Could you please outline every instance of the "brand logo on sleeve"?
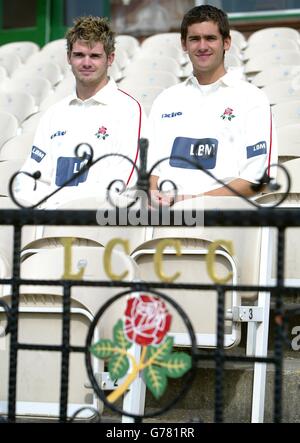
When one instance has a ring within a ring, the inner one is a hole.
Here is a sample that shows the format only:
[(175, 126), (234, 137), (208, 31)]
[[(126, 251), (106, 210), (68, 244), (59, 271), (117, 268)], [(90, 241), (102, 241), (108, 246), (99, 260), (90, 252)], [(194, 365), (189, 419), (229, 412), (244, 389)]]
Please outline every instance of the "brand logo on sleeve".
[(33, 145), (31, 153), (31, 158), (39, 163), (42, 161), (46, 154), (46, 153), (37, 147)]
[(247, 146), (247, 159), (261, 155), (267, 154), (267, 143), (264, 141), (263, 141), (256, 143), (257, 144), (251, 146)]
[(63, 136), (66, 134), (66, 131), (58, 131), (56, 132), (52, 135), (51, 135), (50, 139), (52, 139), (56, 137)]
[(162, 118), (173, 118), (179, 116), (180, 116), (184, 113), (180, 112), (173, 112), (171, 113), (166, 113), (162, 114)]
[[(169, 162), (171, 166), (179, 168), (192, 169), (198, 169), (197, 165), (188, 163), (185, 159), (191, 161), (196, 162), (201, 168), (208, 169), (214, 169), (216, 164), (217, 155), (218, 147), (218, 140), (211, 138), (198, 139), (182, 137), (177, 137), (174, 141)], [(180, 159), (175, 157), (182, 157)]]
[[(77, 174), (87, 162), (89, 160), (84, 160), (74, 157), (59, 157), (57, 161), (56, 175), (55, 184), (58, 186), (62, 186), (66, 181), (70, 180), (73, 176)], [(81, 183), (85, 182), (87, 178), (88, 174), (88, 170), (78, 177), (77, 177), (70, 181), (66, 186), (77, 186)]]

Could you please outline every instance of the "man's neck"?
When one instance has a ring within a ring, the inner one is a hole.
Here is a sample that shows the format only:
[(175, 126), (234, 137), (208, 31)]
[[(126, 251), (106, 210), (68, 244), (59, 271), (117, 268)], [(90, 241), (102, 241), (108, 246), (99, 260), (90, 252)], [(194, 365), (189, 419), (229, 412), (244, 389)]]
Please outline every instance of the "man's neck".
[(195, 72), (194, 75), (197, 79), (200, 85), (207, 85), (212, 84), (216, 82), (222, 77), (226, 74), (225, 66), (214, 72), (215, 73), (207, 72)]
[(81, 100), (87, 100), (92, 97), (98, 92), (105, 86), (106, 86), (109, 80), (107, 76), (104, 80), (99, 83), (95, 85), (90, 85), (84, 84), (81, 82), (77, 81), (76, 87), (76, 91), (77, 97)]

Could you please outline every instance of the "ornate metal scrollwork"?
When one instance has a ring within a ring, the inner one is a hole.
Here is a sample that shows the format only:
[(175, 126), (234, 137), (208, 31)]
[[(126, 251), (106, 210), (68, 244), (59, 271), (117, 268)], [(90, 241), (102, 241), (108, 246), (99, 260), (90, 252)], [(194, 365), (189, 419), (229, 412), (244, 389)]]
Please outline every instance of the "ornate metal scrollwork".
[[(23, 209), (33, 209), (38, 207), (66, 187), (70, 182), (79, 177), (99, 162), (110, 157), (118, 157), (122, 158), (130, 163), (137, 174), (137, 180), (134, 187), (128, 188), (125, 182), (119, 179), (114, 180), (107, 186), (107, 200), (114, 208), (121, 208), (120, 203), (128, 209), (141, 200), (143, 205), (151, 204), (154, 208), (160, 205), (150, 196), (150, 177), (157, 166), (163, 162), (169, 161), (170, 157), (163, 158), (154, 164), (148, 172), (147, 169), (147, 157), (148, 141), (145, 139), (140, 139), (140, 164), (139, 168), (129, 157), (119, 153), (106, 154), (94, 160), (94, 152), (91, 146), (87, 143), (78, 144), (75, 149), (75, 156), (81, 159), (85, 162), (79, 171), (77, 172), (62, 185), (34, 205), (24, 206), (17, 198), (14, 191), (14, 183), (17, 177), (21, 174), (25, 174), (33, 179), (33, 191), (37, 186), (37, 182), (41, 177), (41, 172), (37, 171), (33, 174), (22, 171), (15, 173), (11, 178), (9, 184), (9, 193), (11, 198), (17, 206)], [(285, 167), (282, 164), (270, 165), (282, 169), (286, 178), (286, 182), (284, 186), (277, 183), (274, 177), (269, 177), (269, 166), (264, 172), (258, 183), (251, 185), (254, 191), (266, 190), (270, 192), (277, 191), (282, 187), (281, 197), (278, 201), (271, 205), (271, 207), (277, 207), (285, 200), (290, 190), (291, 182), (289, 175)], [(262, 206), (254, 200), (243, 195), (226, 183), (214, 176), (214, 174), (208, 170), (203, 168), (199, 162), (176, 156), (175, 159), (189, 164), (207, 174), (223, 187), (231, 191), (233, 195), (240, 197), (254, 207), (260, 208)], [(158, 191), (163, 195), (166, 193), (171, 196), (172, 202), (176, 202), (178, 194), (178, 189), (175, 182), (169, 180), (165, 180), (160, 183)], [(165, 188), (167, 184), (169, 189), (165, 193)], [(145, 194), (147, 197), (147, 203), (145, 200)]]

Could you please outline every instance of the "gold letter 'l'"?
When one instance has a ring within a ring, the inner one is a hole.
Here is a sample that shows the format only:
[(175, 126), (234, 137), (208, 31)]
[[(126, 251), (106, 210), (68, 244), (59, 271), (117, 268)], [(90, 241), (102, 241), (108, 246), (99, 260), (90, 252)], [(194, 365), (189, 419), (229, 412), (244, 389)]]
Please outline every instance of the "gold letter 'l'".
[(61, 279), (80, 280), (83, 278), (85, 267), (83, 267), (79, 270), (77, 274), (72, 274), (71, 270), (72, 268), (72, 245), (74, 238), (72, 237), (68, 237), (70, 238), (62, 238), (61, 241), (64, 247), (64, 273)]

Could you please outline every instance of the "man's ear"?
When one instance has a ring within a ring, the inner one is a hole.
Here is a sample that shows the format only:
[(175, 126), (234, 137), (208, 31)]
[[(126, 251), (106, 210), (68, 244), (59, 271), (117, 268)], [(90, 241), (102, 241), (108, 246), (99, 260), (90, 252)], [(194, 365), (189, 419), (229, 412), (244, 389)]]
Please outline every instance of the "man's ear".
[(112, 53), (108, 55), (107, 60), (108, 58), (108, 66), (111, 66), (115, 58), (115, 54), (113, 51)]
[(229, 36), (230, 37), (226, 37), (224, 40), (224, 50), (227, 51), (230, 49), (231, 43), (231, 37)]
[(184, 52), (188, 51), (187, 50), (186, 44), (185, 40), (181, 39), (181, 45)]

